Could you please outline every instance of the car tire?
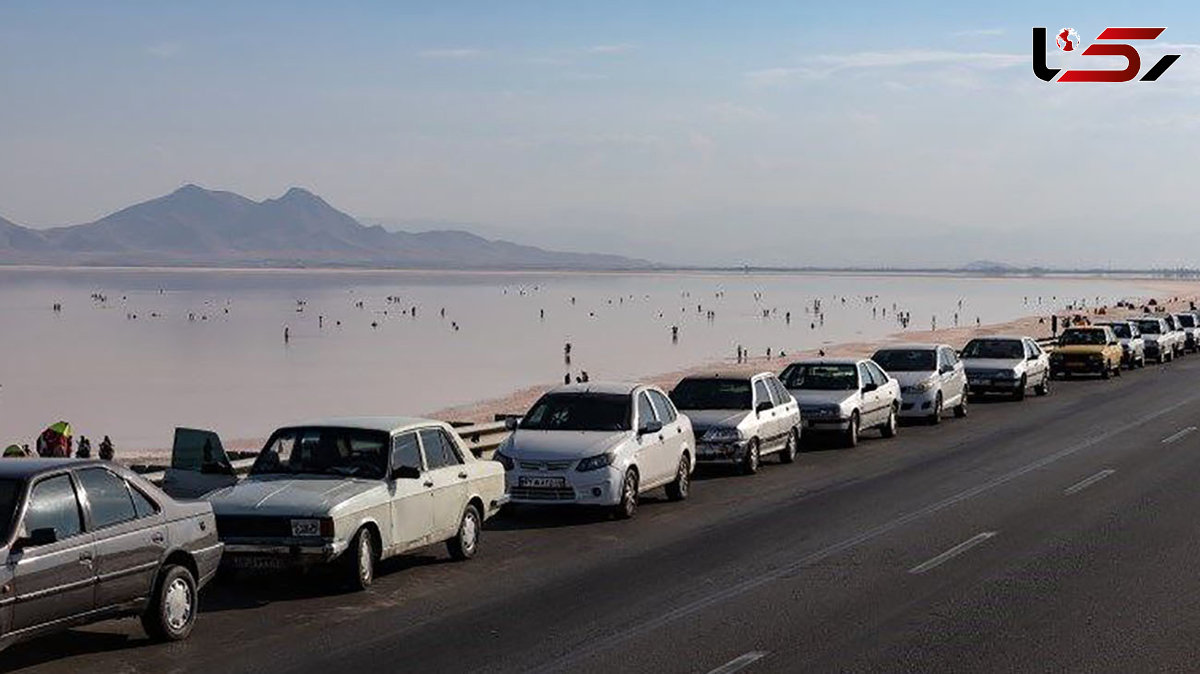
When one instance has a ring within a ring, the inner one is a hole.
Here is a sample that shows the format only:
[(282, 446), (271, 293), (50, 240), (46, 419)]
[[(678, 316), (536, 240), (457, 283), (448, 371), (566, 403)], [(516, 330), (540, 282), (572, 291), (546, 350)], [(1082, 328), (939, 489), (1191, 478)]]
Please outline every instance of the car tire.
[(1121, 366), (1119, 362), (1118, 361), (1114, 368), (1114, 374), (1117, 378), (1122, 376), (1122, 370)]
[(859, 414), (857, 410), (852, 413), (848, 428), (843, 432), (842, 443), (844, 448), (853, 448), (857, 446), (859, 441), (860, 421)]
[(457, 534), (446, 542), (448, 552), (453, 559), (461, 561), (468, 560), (475, 556), (477, 551), (482, 529), (482, 517), (474, 504), (469, 504), (463, 514)]
[(672, 482), (667, 484), (665, 489), (668, 499), (672, 501), (679, 501), (686, 500), (690, 494), (691, 463), (686, 453), (681, 456), (677, 469), (676, 477)]
[(797, 427), (789, 430), (787, 439), (783, 448), (779, 454), (779, 461), (783, 464), (790, 464), (795, 461), (799, 445), (799, 429)]
[(968, 402), (969, 396), (965, 389), (960, 398), (960, 402), (954, 409), (954, 414), (956, 418), (964, 418), (968, 416)]
[(936, 425), (940, 424), (943, 410), (943, 397), (940, 391), (936, 395), (932, 414), (927, 419), (927, 423), (931, 425)]
[(752, 438), (748, 445), (744, 456), (739, 467), (740, 471), (743, 475), (753, 475), (757, 473), (761, 464), (761, 447), (757, 438)]
[(154, 585), (151, 600), (141, 616), (141, 623), (147, 634), (155, 641), (179, 641), (188, 637), (194, 627), (198, 608), (196, 580), (188, 569), (182, 566), (171, 564), (163, 567)]
[(620, 500), (617, 505), (613, 507), (614, 515), (619, 519), (631, 519), (636, 513), (638, 505), (638, 491), (639, 481), (637, 471), (631, 468), (626, 471), (622, 481)]
[(375, 566), (378, 556), (375, 546), (374, 537), (368, 529), (360, 528), (343, 554), (342, 563), (342, 579), (347, 588), (353, 591), (366, 591), (374, 581), (375, 573)]
[(1106, 361), (1103, 366), (1100, 374), (1101, 378), (1105, 380), (1109, 379), (1112, 373), (1109, 365)]
[(1035, 394), (1039, 396), (1045, 396), (1049, 394), (1050, 390), (1049, 377), (1044, 377), (1040, 385), (1034, 387)]
[(887, 421), (880, 427), (881, 436), (884, 438), (893, 438), (897, 435), (898, 427), (898, 414), (895, 404), (890, 408)]

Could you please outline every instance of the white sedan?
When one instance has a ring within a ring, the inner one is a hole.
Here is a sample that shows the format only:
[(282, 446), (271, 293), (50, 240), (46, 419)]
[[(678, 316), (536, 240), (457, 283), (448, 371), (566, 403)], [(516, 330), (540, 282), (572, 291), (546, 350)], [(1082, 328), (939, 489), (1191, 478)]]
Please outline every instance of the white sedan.
[(784, 369), (779, 378), (798, 403), (806, 431), (833, 432), (841, 435), (843, 445), (847, 447), (857, 446), (862, 429), (878, 428), (884, 438), (894, 437), (897, 432), (897, 419), (901, 396), (898, 382), (870, 359), (821, 358), (796, 362)]
[(610, 507), (618, 518), (630, 518), (635, 514), (640, 494), (664, 486), (671, 501), (687, 498), (695, 462), (695, 445), (691, 421), (677, 410), (664, 392), (657, 387), (631, 383), (588, 383), (560, 386), (540, 397), (493, 456), (505, 467), (508, 493), (512, 504), (572, 504)]
[(349, 587), (363, 590), (372, 583), (377, 561), (431, 544), (445, 542), (452, 557), (465, 560), (476, 554), (483, 522), (505, 503), (503, 471), (495, 462), (477, 460), (447, 424), (435, 420), (394, 417), (320, 420), (281, 428), (272, 434), (246, 479), (206, 495), (216, 516), (218, 537), (225, 545), (224, 564), (243, 569), (271, 569), (336, 564)]

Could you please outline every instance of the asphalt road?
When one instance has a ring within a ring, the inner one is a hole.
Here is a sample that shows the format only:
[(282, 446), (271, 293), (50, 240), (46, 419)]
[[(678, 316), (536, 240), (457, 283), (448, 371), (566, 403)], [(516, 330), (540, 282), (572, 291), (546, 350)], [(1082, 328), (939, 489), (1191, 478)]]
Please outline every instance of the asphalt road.
[(1200, 489), (1200, 356), (1190, 356), (1170, 365), (1148, 367), (1113, 380), (1056, 382), (1050, 397), (972, 404), (968, 420), (946, 419), (939, 427), (905, 426), (894, 441), (869, 437), (853, 451), (813, 447), (789, 467), (767, 462), (757, 477), (714, 472), (699, 475), (688, 502), (647, 499), (634, 521), (618, 522), (592, 512), (519, 510), (490, 521), (477, 559), (456, 564), (439, 548), (384, 564), (375, 586), (366, 594), (337, 594), (317, 577), (256, 578), (207, 588), (198, 625), (189, 642), (149, 645), (135, 620), (114, 621), (13, 647), (0, 655), (0, 667), (36, 672), (271, 672), (386, 671), (705, 672), (864, 671), (960, 672), (1075, 671), (1098, 672), (1195, 671), (1200, 658), (1198, 584)]

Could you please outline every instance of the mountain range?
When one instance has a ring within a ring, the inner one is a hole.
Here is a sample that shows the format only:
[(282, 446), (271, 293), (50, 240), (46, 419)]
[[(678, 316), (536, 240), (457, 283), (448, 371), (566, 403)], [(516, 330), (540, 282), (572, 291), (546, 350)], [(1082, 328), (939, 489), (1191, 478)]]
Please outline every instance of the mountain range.
[(0, 264), (241, 266), (281, 267), (314, 266), (387, 268), (479, 269), (639, 269), (655, 266), (647, 261), (612, 255), (563, 252), (485, 238), (460, 230), (406, 232), (365, 225), (305, 189), (291, 188), (279, 198), (255, 201), (231, 192), (210, 190), (189, 184), (165, 196), (139, 203), (86, 224), (39, 229), (21, 226), (0, 217)]

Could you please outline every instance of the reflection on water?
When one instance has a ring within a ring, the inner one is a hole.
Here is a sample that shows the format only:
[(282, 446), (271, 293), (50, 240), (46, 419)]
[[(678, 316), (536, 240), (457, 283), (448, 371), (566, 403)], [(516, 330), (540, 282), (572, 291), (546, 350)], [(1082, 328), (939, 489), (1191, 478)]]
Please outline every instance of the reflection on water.
[[(418, 414), (505, 393), (587, 371), (592, 380), (630, 378), (734, 356), (741, 345), (753, 356), (812, 348), (825, 343), (874, 338), (899, 331), (896, 310), (911, 312), (911, 330), (953, 326), (956, 311), (962, 324), (1008, 320), (1086, 298), (1089, 303), (1152, 294), (1134, 281), (834, 275), (471, 273), (399, 272), (70, 270), (0, 269), (0, 443), (29, 442), (48, 424), (62, 417), (94, 440), (109, 433), (119, 448), (167, 447), (176, 424), (213, 428), (228, 438), (263, 437), (277, 425), (310, 417), (352, 414)], [(824, 321), (812, 308), (820, 300)]]

